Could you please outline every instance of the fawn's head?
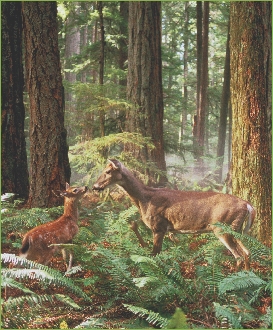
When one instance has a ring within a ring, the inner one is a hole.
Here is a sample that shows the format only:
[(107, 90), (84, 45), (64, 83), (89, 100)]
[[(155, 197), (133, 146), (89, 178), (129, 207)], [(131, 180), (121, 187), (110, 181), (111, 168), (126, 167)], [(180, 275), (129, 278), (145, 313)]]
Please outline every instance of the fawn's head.
[(87, 192), (88, 188), (87, 186), (79, 187), (70, 187), (70, 186), (67, 182), (66, 185), (66, 189), (62, 191), (54, 192), (55, 195), (59, 197), (65, 197), (71, 199), (78, 199), (78, 200)]
[(114, 159), (110, 160), (109, 159), (109, 163), (103, 171), (103, 172), (93, 186), (92, 190), (98, 190), (98, 191), (102, 190), (108, 186), (114, 184), (118, 184), (123, 181), (122, 180), (122, 164), (118, 161)]

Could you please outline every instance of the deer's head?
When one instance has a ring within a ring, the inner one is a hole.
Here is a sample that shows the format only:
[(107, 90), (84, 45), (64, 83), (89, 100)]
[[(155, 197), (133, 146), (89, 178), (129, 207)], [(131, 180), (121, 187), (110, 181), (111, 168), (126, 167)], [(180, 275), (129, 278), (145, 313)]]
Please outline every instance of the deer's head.
[(79, 199), (87, 192), (88, 188), (87, 186), (79, 187), (70, 187), (70, 186), (67, 182), (66, 184), (66, 189), (62, 191), (53, 191), (54, 194), (59, 197), (64, 197), (76, 199)]
[(118, 160), (112, 159), (113, 160), (109, 160), (109, 163), (104, 170), (96, 182), (93, 186), (92, 190), (98, 190), (98, 191), (102, 190), (108, 186), (114, 184), (118, 184), (122, 182), (122, 166), (123, 166)]

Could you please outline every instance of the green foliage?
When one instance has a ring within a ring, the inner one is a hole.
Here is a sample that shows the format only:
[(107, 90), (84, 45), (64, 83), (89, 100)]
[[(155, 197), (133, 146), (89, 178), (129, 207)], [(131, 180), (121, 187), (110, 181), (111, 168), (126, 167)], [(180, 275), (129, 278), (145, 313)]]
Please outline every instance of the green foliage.
[(91, 301), (89, 297), (78, 287), (74, 285), (76, 284), (72, 280), (67, 277), (65, 277), (58, 271), (48, 267), (26, 259), (16, 256), (13, 254), (2, 253), (1, 256), (2, 262), (6, 263), (10, 263), (17, 267), (26, 267), (30, 269), (22, 268), (2, 268), (2, 272), (3, 284), (8, 285), (12, 283), (4, 280), (9, 278), (18, 279), (23, 279), (27, 278), (34, 279), (38, 280), (48, 285), (53, 284), (64, 287), (68, 290), (89, 302)]
[(189, 327), (187, 323), (186, 315), (183, 312), (180, 308), (176, 308), (176, 310), (174, 314), (170, 320), (167, 325), (167, 329), (188, 329)]
[(271, 326), (271, 320), (270, 320), (262, 314), (258, 312), (258, 310), (254, 308), (255, 304), (262, 295), (267, 291), (271, 290), (271, 285), (272, 281), (270, 277), (268, 283), (251, 271), (243, 271), (233, 274), (232, 274), (222, 280), (219, 284), (219, 295), (225, 303), (221, 305), (219, 303), (213, 302), (214, 305), (216, 316), (219, 320), (225, 318), (234, 329), (239, 329), (244, 328), (244, 324), (251, 321), (259, 319), (266, 328)]
[[(59, 287), (64, 288), (68, 291), (90, 303), (91, 299), (83, 292), (81, 288), (75, 285), (74, 281), (55, 270), (48, 267), (16, 256), (12, 254), (3, 253), (1, 257), (3, 263), (11, 263), (13, 268), (1, 268), (1, 286), (5, 289), (7, 296), (10, 288), (14, 288), (19, 290), (24, 294), (16, 297), (9, 296), (7, 300), (2, 302), (2, 324), (3, 328), (17, 327), (26, 326), (30, 319), (35, 319), (38, 311), (42, 306), (49, 302), (53, 305), (58, 301), (73, 309), (77, 310), (81, 308), (74, 300), (67, 295), (56, 293), (51, 295), (47, 294), (36, 293), (28, 288), (25, 283), (36, 280), (40, 282), (43, 286), (53, 285)], [(15, 318), (10, 317), (15, 310), (17, 314)]]
[(124, 306), (134, 314), (146, 319), (146, 321), (153, 325), (160, 326), (158, 327), (163, 328), (167, 326), (168, 320), (165, 318), (164, 318), (159, 314), (141, 307), (133, 306), (128, 304), (124, 304)]
[[(222, 325), (226, 321), (228, 326), (241, 328), (246, 327), (254, 322), (260, 326), (270, 327), (270, 308), (264, 309), (268, 312), (262, 315), (258, 308), (271, 295), (271, 277), (268, 271), (256, 271), (233, 273), (229, 274), (226, 265), (230, 265), (231, 272), (235, 263), (234, 258), (225, 253), (225, 248), (214, 235), (206, 234), (197, 236), (187, 235), (178, 235), (179, 243), (175, 243), (165, 237), (162, 252), (155, 257), (150, 256), (152, 245), (152, 232), (140, 223), (139, 229), (144, 240), (150, 246), (144, 249), (140, 247), (134, 233), (129, 227), (130, 221), (139, 221), (139, 214), (135, 205), (126, 209), (120, 204), (116, 204), (106, 199), (92, 209), (82, 208), (79, 222), (80, 229), (71, 246), (74, 256), (74, 266), (71, 271), (63, 274), (51, 268), (8, 254), (2, 254), (3, 264), (12, 263), (17, 264), (16, 268), (2, 268), (2, 284), (4, 288), (19, 290), (20, 294), (14, 298), (10, 297), (3, 302), (3, 317), (4, 327), (26, 327), (33, 319), (33, 315), (41, 315), (47, 310), (59, 303), (77, 311), (80, 306), (89, 308), (91, 300), (95, 301), (95, 310), (83, 321), (78, 322), (78, 328), (107, 328), (111, 311), (125, 307), (136, 316), (115, 323), (115, 327), (138, 328), (147, 328), (149, 323), (157, 327), (172, 328), (183, 328), (200, 326), (204, 320), (199, 315), (204, 315), (212, 320), (215, 316)], [(270, 269), (270, 257), (268, 249), (252, 238), (235, 233), (228, 228), (222, 228), (242, 239), (251, 250), (255, 262), (266, 269)], [(4, 224), (10, 224), (8, 217), (18, 220), (25, 211), (12, 208), (5, 214)], [(50, 210), (36, 210), (31, 221), (37, 225), (37, 218), (49, 220)], [(39, 293), (27, 283), (36, 280), (42, 289)], [(11, 319), (14, 308), (20, 308), (16, 318)], [(69, 295), (64, 295), (57, 290), (65, 288)], [(56, 288), (56, 292), (46, 292), (51, 287)], [(81, 303), (75, 301), (74, 296), (80, 298)], [(80, 221), (84, 218), (84, 227)]]

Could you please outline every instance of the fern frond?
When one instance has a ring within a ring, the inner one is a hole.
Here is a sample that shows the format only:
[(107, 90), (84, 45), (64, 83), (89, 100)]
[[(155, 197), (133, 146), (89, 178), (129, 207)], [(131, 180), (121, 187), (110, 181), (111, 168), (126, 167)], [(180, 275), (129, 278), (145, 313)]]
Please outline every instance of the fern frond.
[(148, 310), (147, 309), (131, 305), (125, 304), (123, 304), (128, 310), (142, 318), (145, 318), (146, 321), (161, 328), (165, 328), (167, 326), (168, 320), (168, 319), (163, 317), (158, 313)]
[(237, 315), (231, 311), (230, 307), (226, 306), (221, 306), (219, 303), (213, 302), (214, 307), (216, 316), (219, 320), (223, 319), (227, 319), (229, 322), (233, 327), (233, 329), (242, 329), (241, 320), (240, 322), (241, 317), (238, 315)]
[(61, 287), (65, 287), (73, 293), (87, 301), (91, 302), (91, 299), (77, 286), (75, 284), (70, 278), (65, 277), (58, 271), (51, 268), (23, 258), (15, 256), (14, 254), (7, 254), (5, 253), (1, 255), (2, 262), (8, 263), (6, 262), (12, 263), (19, 266), (30, 268), (30, 269), (15, 268), (7, 269), (2, 269), (2, 276), (14, 278), (35, 278), (39, 280), (44, 281), (48, 283), (53, 283)]
[(30, 306), (36, 306), (37, 304), (41, 304), (45, 302), (49, 302), (52, 303), (53, 301), (54, 296), (52, 295), (41, 295), (33, 294), (31, 295), (16, 297), (15, 298), (11, 297), (6, 301), (3, 304), (3, 306), (4, 310), (8, 310), (12, 308), (18, 308), (18, 306), (23, 306), (24, 303), (26, 303)]
[(9, 278), (5, 276), (3, 276), (3, 269), (2, 271), (1, 282), (1, 286), (4, 287), (8, 287), (18, 289), (22, 291), (27, 294), (33, 294), (34, 292), (29, 289), (30, 288), (25, 287), (22, 283), (18, 282), (12, 278)]
[(225, 293), (228, 291), (249, 290), (253, 290), (258, 287), (267, 283), (258, 276), (252, 272), (250, 270), (249, 272), (245, 271), (242, 271), (237, 273), (230, 275), (222, 280), (219, 284), (219, 293), (220, 295)]
[(55, 294), (54, 297), (58, 300), (67, 305), (73, 308), (73, 309), (77, 309), (78, 310), (82, 308), (77, 304), (68, 296), (61, 294)]

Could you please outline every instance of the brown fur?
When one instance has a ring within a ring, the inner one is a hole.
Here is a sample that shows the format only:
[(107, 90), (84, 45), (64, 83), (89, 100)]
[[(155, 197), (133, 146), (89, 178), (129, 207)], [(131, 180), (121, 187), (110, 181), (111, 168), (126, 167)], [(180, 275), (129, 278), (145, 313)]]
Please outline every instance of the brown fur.
[(252, 226), (255, 215), (255, 211), (249, 203), (235, 196), (213, 192), (205, 192), (183, 191), (173, 190), (165, 188), (153, 188), (146, 186), (134, 177), (132, 173), (117, 160), (111, 160), (93, 187), (93, 190), (102, 190), (107, 186), (113, 184), (117, 184), (122, 187), (127, 192), (131, 199), (139, 209), (143, 222), (152, 230), (154, 241), (152, 253), (155, 255), (161, 251), (163, 239), (166, 232), (195, 233), (213, 232), (220, 240), (231, 252), (236, 259), (238, 268), (245, 261), (245, 268), (249, 269), (249, 252), (240, 241), (236, 239), (230, 234), (222, 234), (218, 226), (214, 226), (215, 223), (220, 222), (231, 226), (234, 231), (241, 232), (246, 221), (244, 232), (245, 234)]
[[(33, 261), (46, 265), (49, 263), (54, 253), (61, 249), (57, 246), (49, 246), (52, 244), (62, 244), (71, 243), (73, 238), (78, 233), (78, 227), (77, 223), (78, 219), (78, 207), (79, 201), (88, 189), (87, 187), (71, 187), (66, 183), (66, 190), (59, 194), (64, 197), (64, 214), (56, 220), (36, 227), (25, 234), (22, 242), (22, 246), (19, 253), (20, 256)], [(72, 255), (70, 252), (70, 260), (67, 269), (70, 269), (72, 265)], [(63, 257), (66, 258), (65, 252), (63, 249)]]

